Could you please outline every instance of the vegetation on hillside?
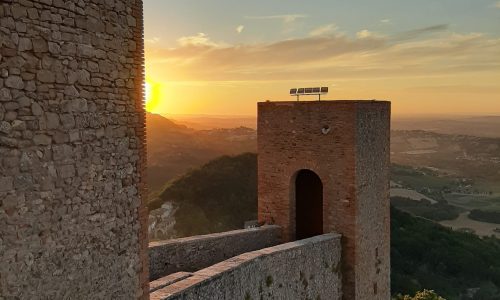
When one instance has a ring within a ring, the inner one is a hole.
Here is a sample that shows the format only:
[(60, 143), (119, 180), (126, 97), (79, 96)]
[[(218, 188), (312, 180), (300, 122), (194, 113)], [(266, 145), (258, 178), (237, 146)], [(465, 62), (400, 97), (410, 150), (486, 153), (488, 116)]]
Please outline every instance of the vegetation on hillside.
[(152, 193), (151, 198), (155, 197), (165, 183), (188, 172), (191, 168), (195, 168), (223, 155), (232, 155), (256, 150), (256, 131), (252, 129), (243, 127), (227, 129), (197, 130), (176, 123), (159, 115), (149, 113), (146, 115), (147, 123), (147, 137), (148, 160), (148, 187)]
[(469, 217), (470, 219), (489, 223), (500, 224), (500, 212), (496, 211), (486, 211), (478, 209), (475, 209), (470, 212)]
[[(391, 212), (391, 238), (392, 288), (393, 294), (413, 295), (425, 289), (431, 289), (448, 300), (458, 299), (500, 299), (500, 240), (493, 238), (481, 238), (472, 234), (453, 231), (428, 220), (416, 217), (393, 208)], [(257, 166), (255, 154), (244, 154), (233, 157), (222, 157), (171, 182), (156, 201), (150, 203), (150, 208), (158, 207), (166, 201), (172, 202), (177, 209), (174, 214), (176, 223), (175, 227), (178, 237), (209, 233), (241, 228), (244, 221), (255, 219), (257, 206)], [(475, 296), (472, 298), (462, 298), (468, 293)], [(407, 299), (425, 299), (416, 297)]]
[(412, 199), (401, 197), (391, 197), (391, 204), (399, 209), (410, 213), (416, 216), (420, 216), (434, 221), (453, 220), (457, 218), (462, 210), (455, 206), (450, 205), (445, 201), (438, 202), (433, 204), (429, 201), (424, 199), (417, 201)]
[(500, 299), (500, 240), (493, 238), (481, 238), (473, 234), (453, 231), (430, 221), (421, 218), (417, 218), (393, 208), (391, 212), (391, 262), (392, 272), (391, 277), (392, 289), (393, 293), (413, 294), (425, 288), (434, 290), (447, 299), (457, 299), (469, 289), (479, 288), (476, 292), (474, 299)]
[(176, 236), (179, 237), (218, 232), (242, 228), (245, 221), (255, 220), (257, 216), (257, 172), (256, 168), (257, 162), (256, 154), (248, 153), (232, 157), (228, 156), (221, 157), (206, 164), (201, 168), (192, 171), (170, 183), (155, 201), (150, 202), (149, 206), (150, 210), (160, 207), (162, 203), (169, 201), (173, 203), (175, 210), (174, 216)]
[(398, 295), (393, 299), (396, 300), (445, 300), (445, 299), (435, 293), (434, 291), (430, 290), (422, 290), (424, 291), (417, 292), (414, 297), (407, 295)]

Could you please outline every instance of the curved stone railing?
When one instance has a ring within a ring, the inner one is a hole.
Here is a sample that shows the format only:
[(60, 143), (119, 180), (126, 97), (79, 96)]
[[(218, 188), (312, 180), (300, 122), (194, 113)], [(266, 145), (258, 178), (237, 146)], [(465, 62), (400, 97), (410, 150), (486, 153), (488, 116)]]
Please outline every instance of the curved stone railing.
[(329, 299), (336, 300), (342, 298), (341, 260), (341, 247), (340, 234), (326, 234), (311, 238), (280, 245), (243, 254), (194, 273), (179, 273), (170, 275), (155, 282), (155, 288), (150, 295), (150, 300), (197, 299), (317, 299)]
[(264, 226), (256, 228), (239, 230), (220, 233), (176, 239), (158, 242), (151, 242), (149, 245), (150, 281), (178, 272), (194, 272), (243, 253), (252, 251), (276, 245), (281, 242), (281, 228), (277, 226)]

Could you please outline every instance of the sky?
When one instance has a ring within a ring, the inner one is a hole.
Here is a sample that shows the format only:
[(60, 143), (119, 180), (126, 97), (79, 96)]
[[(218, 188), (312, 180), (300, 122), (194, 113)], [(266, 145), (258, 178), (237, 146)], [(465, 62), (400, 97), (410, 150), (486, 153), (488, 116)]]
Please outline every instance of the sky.
[[(296, 100), (289, 96), (289, 88), (328, 86), (331, 92), (324, 99), (376, 99), (392, 101), (394, 115), (500, 115), (500, 0), (311, 0), (144, 0), (145, 28), (147, 110), (161, 114), (256, 115), (256, 101), (269, 101)], [(315, 100), (305, 97), (300, 100)]]

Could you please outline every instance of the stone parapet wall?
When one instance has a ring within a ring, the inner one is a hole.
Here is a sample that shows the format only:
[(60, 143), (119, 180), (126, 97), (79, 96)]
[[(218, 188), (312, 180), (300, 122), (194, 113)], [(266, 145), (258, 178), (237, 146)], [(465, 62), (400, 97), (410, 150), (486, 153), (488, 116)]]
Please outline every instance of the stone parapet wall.
[[(327, 234), (308, 239), (302, 240), (243, 254), (210, 267), (191, 274), (178, 274), (173, 278), (168, 278), (163, 282), (172, 283), (151, 293), (150, 300), (182, 299), (186, 300), (219, 299), (322, 299), (337, 300), (342, 299), (341, 260), (341, 247), (340, 236), (336, 234)], [(175, 281), (180, 276), (189, 276), (183, 280)]]
[(225, 232), (213, 234), (176, 239), (159, 242), (153, 242), (149, 243), (150, 279), (152, 281), (176, 272), (194, 272), (243, 253), (260, 249), (276, 245), (281, 242), (281, 228), (277, 226), (263, 226), (263, 227)]
[(143, 88), (144, 71), (142, 0), (99, 0), (77, 1), (55, 0), (1, 0), (0, 5), (0, 299), (122, 299), (147, 298), (148, 285), (147, 252), (147, 211), (144, 205), (145, 132), (144, 127)]

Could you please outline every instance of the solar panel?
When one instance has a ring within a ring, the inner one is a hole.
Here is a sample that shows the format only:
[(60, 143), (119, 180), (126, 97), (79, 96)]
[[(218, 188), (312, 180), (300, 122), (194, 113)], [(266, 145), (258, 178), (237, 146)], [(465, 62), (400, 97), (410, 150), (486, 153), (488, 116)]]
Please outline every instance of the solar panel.
[(328, 87), (314, 87), (310, 88), (294, 88), (290, 89), (290, 95), (295, 96), (297, 97), (297, 101), (299, 100), (299, 96), (302, 95), (318, 95), (320, 102), (321, 100), (321, 95), (324, 95), (328, 93), (329, 89)]

